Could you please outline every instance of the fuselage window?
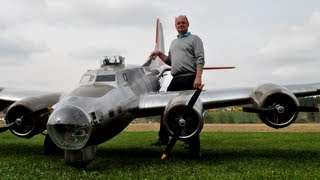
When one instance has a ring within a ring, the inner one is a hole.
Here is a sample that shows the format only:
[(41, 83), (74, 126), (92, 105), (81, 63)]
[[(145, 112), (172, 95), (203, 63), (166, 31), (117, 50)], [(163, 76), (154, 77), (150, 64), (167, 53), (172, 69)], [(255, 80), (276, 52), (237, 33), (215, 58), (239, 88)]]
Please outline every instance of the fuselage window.
[(93, 81), (94, 77), (93, 75), (90, 75), (86, 74), (88, 75), (83, 75), (82, 80), (81, 78), (80, 83), (88, 83)]
[(102, 82), (106, 81), (110, 82), (115, 81), (115, 74), (111, 74), (109, 75), (98, 75), (96, 79), (96, 82)]
[(128, 78), (126, 74), (123, 74), (123, 77), (125, 81), (128, 81)]

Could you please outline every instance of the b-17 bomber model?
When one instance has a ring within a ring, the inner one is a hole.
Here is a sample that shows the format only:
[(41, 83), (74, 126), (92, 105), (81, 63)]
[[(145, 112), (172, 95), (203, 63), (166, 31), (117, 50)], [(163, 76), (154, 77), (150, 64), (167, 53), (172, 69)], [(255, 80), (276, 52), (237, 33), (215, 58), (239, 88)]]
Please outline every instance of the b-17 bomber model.
[[(320, 110), (316, 107), (299, 106), (298, 97), (320, 95), (320, 83), (306, 84), (283, 85), (268, 83), (255, 87), (214, 90), (202, 90), (203, 86), (196, 90), (168, 92), (158, 92), (161, 87), (159, 81), (165, 71), (170, 70), (160, 59), (149, 60), (141, 66), (125, 64), (123, 56), (108, 56), (103, 59), (100, 68), (85, 72), (77, 87), (71, 91), (64, 93), (42, 92), (5, 88), (0, 88), (0, 110), (5, 113), (6, 125), (0, 127), (0, 133), (9, 130), (15, 135), (24, 138), (30, 138), (46, 130), (48, 132), (44, 144), (45, 151), (49, 152), (54, 148), (64, 150), (66, 162), (72, 166), (83, 167), (90, 163), (94, 158), (98, 145), (109, 140), (123, 131), (134, 118), (162, 115), (163, 119), (162, 123), (170, 135), (171, 139), (164, 153), (163, 158), (171, 151), (177, 140), (187, 140), (201, 133), (204, 123), (204, 110), (230, 106), (242, 106), (242, 111), (257, 113), (262, 121), (267, 125), (274, 128), (285, 128), (294, 122), (299, 112), (315, 112)], [(161, 22), (157, 21), (156, 49), (164, 52), (163, 33)], [(207, 67), (204, 69), (225, 69), (233, 67)]]

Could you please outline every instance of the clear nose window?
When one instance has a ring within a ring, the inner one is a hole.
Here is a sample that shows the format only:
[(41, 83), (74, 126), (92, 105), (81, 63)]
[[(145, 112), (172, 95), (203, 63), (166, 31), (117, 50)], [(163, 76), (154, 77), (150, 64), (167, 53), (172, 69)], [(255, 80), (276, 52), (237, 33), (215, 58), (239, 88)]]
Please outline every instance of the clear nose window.
[(60, 148), (70, 150), (74, 150), (83, 148), (86, 144), (90, 137), (91, 131), (91, 127), (89, 117), (83, 111), (76, 107), (72, 106), (68, 106), (55, 110), (50, 117), (48, 122), (47, 127), (49, 134), (52, 139)]

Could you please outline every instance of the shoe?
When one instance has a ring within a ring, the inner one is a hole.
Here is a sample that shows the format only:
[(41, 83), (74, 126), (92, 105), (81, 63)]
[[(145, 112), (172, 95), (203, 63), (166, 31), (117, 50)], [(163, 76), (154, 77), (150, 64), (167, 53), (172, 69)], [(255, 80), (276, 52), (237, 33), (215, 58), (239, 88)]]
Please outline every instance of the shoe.
[(156, 142), (151, 144), (153, 146), (158, 146), (167, 145), (169, 140), (164, 140), (160, 138), (158, 138)]
[(201, 152), (190, 152), (190, 157), (191, 159), (195, 159), (196, 160), (201, 159), (202, 155), (201, 156)]
[(188, 151), (189, 149), (189, 154), (191, 159), (196, 159), (194, 160), (201, 159), (201, 152), (200, 145), (196, 143), (186, 142), (189, 146)]

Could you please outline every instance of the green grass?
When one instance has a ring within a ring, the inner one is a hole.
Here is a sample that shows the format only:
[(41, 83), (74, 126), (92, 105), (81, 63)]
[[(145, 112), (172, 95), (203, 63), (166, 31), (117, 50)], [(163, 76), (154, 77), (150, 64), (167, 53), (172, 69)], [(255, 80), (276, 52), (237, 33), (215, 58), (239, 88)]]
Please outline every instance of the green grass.
[[(219, 110), (215, 112), (206, 112), (205, 115), (205, 122), (208, 123), (214, 123), (235, 124), (239, 124), (258, 123), (263, 123), (260, 119), (257, 114), (253, 113), (242, 112), (236, 111), (222, 111), (221, 109), (217, 109)], [(300, 113), (299, 113), (295, 123), (318, 123), (320, 122), (319, 118), (320, 118), (319, 114), (315, 114), (313, 121), (310, 113), (302, 112)]]
[(96, 158), (86, 169), (77, 169), (70, 167), (64, 163), (63, 155), (53, 156), (49, 156), (43, 155), (42, 148), (44, 136), (40, 135), (28, 140), (17, 138), (7, 132), (0, 135), (0, 179), (261, 179), (320, 179), (320, 133), (237, 133), (213, 132), (209, 133), (205, 132), (201, 132), (202, 150), (203, 159), (199, 160), (192, 160), (188, 158), (188, 153), (183, 149), (183, 145), (180, 141), (174, 149), (171, 157), (166, 160), (159, 160), (164, 147), (151, 147), (150, 143), (157, 138), (157, 132), (124, 132), (115, 138), (99, 146)]
[(222, 111), (217, 111), (215, 112), (207, 112), (205, 115), (205, 122), (208, 123), (216, 123), (235, 124), (254, 123), (261, 123), (261, 121), (257, 115), (258, 114), (250, 113), (235, 111), (226, 111), (228, 112)]

